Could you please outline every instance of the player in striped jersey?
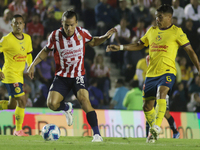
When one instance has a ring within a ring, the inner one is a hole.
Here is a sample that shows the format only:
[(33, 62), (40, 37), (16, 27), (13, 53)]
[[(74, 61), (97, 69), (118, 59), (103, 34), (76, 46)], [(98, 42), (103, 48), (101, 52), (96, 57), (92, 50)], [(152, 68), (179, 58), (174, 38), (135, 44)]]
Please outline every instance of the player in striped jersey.
[(33, 79), (34, 75), (34, 67), (44, 59), (47, 57), (49, 52), (52, 51), (54, 52), (54, 57), (56, 65), (55, 77), (50, 89), (47, 100), (47, 105), (51, 110), (57, 111), (64, 110), (66, 115), (68, 126), (72, 125), (73, 121), (71, 112), (72, 108), (72, 104), (70, 103), (65, 104), (63, 100), (70, 91), (72, 89), (78, 100), (82, 108), (86, 113), (87, 120), (93, 130), (94, 134), (92, 142), (102, 142), (103, 140), (99, 132), (97, 118), (96, 113), (92, 107), (90, 102), (86, 84), (85, 79), (84, 59), (85, 49), (85, 44), (87, 43), (91, 46), (95, 46), (99, 45), (108, 39), (116, 30), (113, 28), (108, 31), (105, 35), (98, 37), (92, 37), (89, 32), (85, 29), (77, 26), (77, 16), (75, 12), (70, 10), (63, 13), (62, 20), (62, 28), (56, 30), (51, 33), (48, 39), (48, 43), (47, 44), (36, 57), (35, 59), (29, 68), (28, 71), (30, 78)]

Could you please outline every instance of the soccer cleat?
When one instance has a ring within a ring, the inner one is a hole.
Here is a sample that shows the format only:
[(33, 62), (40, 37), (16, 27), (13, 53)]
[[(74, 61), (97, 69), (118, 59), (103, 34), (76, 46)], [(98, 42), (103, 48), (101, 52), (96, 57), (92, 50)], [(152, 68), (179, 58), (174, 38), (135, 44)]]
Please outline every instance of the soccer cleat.
[(29, 136), (29, 134), (25, 134), (23, 130), (16, 131), (16, 129), (13, 134), (13, 135), (18, 136)]
[(155, 143), (155, 140), (152, 134), (150, 132), (146, 140), (146, 143)]
[(179, 139), (180, 135), (180, 133), (178, 132), (173, 134), (173, 138)]
[(71, 126), (73, 123), (73, 118), (72, 114), (73, 108), (72, 103), (69, 102), (65, 104), (69, 105), (69, 109), (66, 111), (65, 110), (65, 114), (68, 126)]
[(156, 125), (154, 125), (154, 126), (150, 128), (150, 132), (153, 136), (153, 137), (156, 141), (158, 138), (158, 136), (160, 132), (160, 127)]
[(103, 138), (98, 134), (95, 134), (93, 137), (92, 143), (93, 142), (103, 142)]

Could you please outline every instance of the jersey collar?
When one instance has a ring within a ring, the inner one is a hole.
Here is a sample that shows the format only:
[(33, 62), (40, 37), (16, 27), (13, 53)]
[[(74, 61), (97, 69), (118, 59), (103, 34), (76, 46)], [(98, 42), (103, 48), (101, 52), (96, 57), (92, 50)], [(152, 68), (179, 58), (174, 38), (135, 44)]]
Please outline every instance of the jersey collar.
[(17, 38), (13, 32), (12, 31), (13, 36), (14, 36), (19, 40), (23, 40), (24, 39), (24, 35), (22, 33), (22, 38), (21, 39)]
[[(64, 37), (68, 40), (74, 35), (74, 34), (71, 36), (70, 37), (66, 35), (66, 33), (64, 31), (63, 27), (59, 28), (61, 29), (61, 32)], [(76, 29), (75, 28), (75, 30), (76, 30)], [(74, 31), (74, 33), (75, 33), (75, 32)]]

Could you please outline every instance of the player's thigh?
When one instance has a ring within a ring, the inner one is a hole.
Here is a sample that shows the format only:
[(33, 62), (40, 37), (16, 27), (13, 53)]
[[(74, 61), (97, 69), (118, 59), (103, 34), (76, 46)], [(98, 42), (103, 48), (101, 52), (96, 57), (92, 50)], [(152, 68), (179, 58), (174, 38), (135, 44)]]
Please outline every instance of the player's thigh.
[(70, 91), (72, 87), (71, 88), (72, 82), (71, 84), (71, 79), (57, 76), (56, 75), (53, 81), (51, 87), (50, 85), (49, 93), (47, 99), (47, 104), (56, 104), (61, 102), (66, 96)]
[(150, 100), (155, 100), (156, 98), (157, 87), (158, 83), (157, 81), (158, 77), (146, 77), (143, 87), (143, 98), (144, 102)]
[(5, 87), (6, 86), (8, 93), (9, 96), (8, 109), (15, 109), (18, 101), (18, 105), (21, 107), (25, 107), (26, 102), (24, 90), (23, 92), (23, 84), (21, 83), (12, 83), (10, 84), (4, 83)]
[(54, 105), (52, 106), (56, 105), (61, 102), (64, 98), (59, 92), (55, 91), (49, 91), (47, 99), (47, 105), (49, 106), (50, 105)]
[(169, 74), (166, 74), (162, 75), (159, 79), (159, 84), (157, 90), (157, 96), (156, 94), (157, 99), (166, 99), (167, 94), (169, 95), (170, 92), (174, 84), (176, 79), (175, 75), (171, 74), (167, 73)]

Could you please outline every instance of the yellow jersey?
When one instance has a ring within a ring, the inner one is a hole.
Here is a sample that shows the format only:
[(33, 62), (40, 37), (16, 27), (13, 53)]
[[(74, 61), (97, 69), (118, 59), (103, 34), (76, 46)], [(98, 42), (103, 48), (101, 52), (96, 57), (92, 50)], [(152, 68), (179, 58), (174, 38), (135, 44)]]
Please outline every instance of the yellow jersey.
[(153, 77), (160, 76), (167, 73), (171, 73), (175, 75), (176, 75), (175, 59), (177, 54), (177, 51), (180, 46), (186, 46), (190, 44), (190, 43), (185, 33), (183, 33), (182, 29), (174, 25), (172, 25), (167, 29), (163, 29), (165, 30), (160, 29), (156, 26), (150, 28), (146, 33), (140, 40), (140, 41), (144, 43), (144, 46), (149, 46), (149, 53), (150, 57), (149, 64), (147, 71), (146, 77)]
[[(144, 81), (146, 77), (147, 65), (146, 58), (143, 58), (139, 60), (136, 66), (137, 67), (135, 68), (143, 71), (142, 74), (143, 79)], [(137, 80), (138, 78), (136, 74), (134, 76), (134, 80)]]
[(23, 73), (25, 66), (27, 55), (28, 54), (32, 52), (32, 44), (31, 37), (28, 35), (24, 33), (23, 34), (24, 38), (22, 39), (21, 40), (14, 36), (12, 32), (7, 35), (3, 37), (0, 41), (0, 52), (3, 52), (4, 56), (4, 60), (5, 60), (2, 71), (4, 73), (5, 79), (1, 81), (4, 83), (15, 83), (19, 82), (23, 84)]

